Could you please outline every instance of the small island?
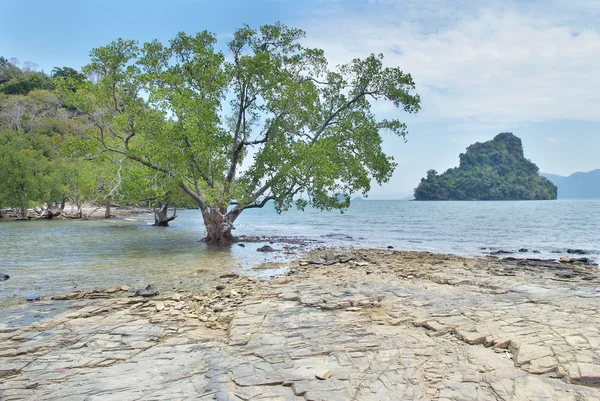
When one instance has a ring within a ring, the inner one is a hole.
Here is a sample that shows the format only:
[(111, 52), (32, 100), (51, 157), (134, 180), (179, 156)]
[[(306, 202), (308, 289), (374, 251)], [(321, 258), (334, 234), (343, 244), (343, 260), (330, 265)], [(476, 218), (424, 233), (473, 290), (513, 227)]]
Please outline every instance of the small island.
[(444, 173), (440, 175), (434, 170), (429, 170), (414, 192), (415, 200), (552, 200), (557, 198), (557, 188), (551, 181), (539, 175), (539, 170), (536, 164), (525, 158), (521, 139), (509, 132), (498, 134), (494, 139), (483, 143), (478, 142), (468, 147), (465, 154), (460, 154), (460, 163), (459, 167), (449, 169)]

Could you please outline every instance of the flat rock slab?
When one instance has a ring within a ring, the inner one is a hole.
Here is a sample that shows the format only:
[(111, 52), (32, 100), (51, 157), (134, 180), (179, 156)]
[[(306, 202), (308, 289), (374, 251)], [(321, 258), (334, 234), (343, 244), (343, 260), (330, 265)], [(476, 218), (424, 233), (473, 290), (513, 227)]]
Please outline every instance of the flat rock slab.
[[(239, 276), (228, 278), (227, 291), (198, 292), (156, 299), (126, 298), (79, 300), (74, 311), (33, 326), (0, 332), (0, 400), (160, 400), (183, 399), (220, 400), (442, 400), (600, 400), (600, 288), (597, 280), (557, 281), (553, 272), (534, 268), (521, 269), (511, 263), (495, 260), (391, 251), (360, 250), (344, 264), (326, 265), (296, 264), (287, 276), (262, 282)], [(305, 260), (325, 260), (327, 254), (308, 254)]]

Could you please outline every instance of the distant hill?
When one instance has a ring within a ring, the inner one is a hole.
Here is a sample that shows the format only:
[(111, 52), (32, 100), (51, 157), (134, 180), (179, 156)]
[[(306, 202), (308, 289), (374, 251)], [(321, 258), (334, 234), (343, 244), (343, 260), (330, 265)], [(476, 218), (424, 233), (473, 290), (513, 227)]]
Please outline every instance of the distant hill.
[(577, 172), (567, 177), (545, 173), (540, 174), (553, 182), (558, 188), (558, 198), (600, 198), (600, 168), (589, 172)]
[(538, 175), (539, 169), (535, 164), (525, 158), (522, 145), (521, 139), (508, 132), (499, 134), (492, 140), (481, 143), (477, 142), (467, 148), (466, 153), (460, 155), (460, 162), (459, 167), (449, 169), (440, 175), (434, 170), (428, 170), (426, 178), (423, 178), (414, 192), (415, 200), (540, 200), (557, 199), (557, 187), (547, 179)]

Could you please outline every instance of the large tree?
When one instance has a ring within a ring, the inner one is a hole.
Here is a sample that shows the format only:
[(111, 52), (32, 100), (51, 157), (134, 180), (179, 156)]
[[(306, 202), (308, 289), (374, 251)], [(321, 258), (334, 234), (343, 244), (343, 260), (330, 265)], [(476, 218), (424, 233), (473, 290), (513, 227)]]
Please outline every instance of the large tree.
[[(264, 26), (257, 31), (246, 26), (236, 31), (228, 45), (226, 53), (216, 50), (216, 37), (206, 31), (191, 36), (180, 32), (167, 46), (155, 40), (140, 46), (135, 42), (120, 39), (106, 46), (92, 50), (90, 63), (83, 72), (100, 78), (96, 83), (86, 82), (77, 92), (65, 91), (69, 104), (87, 115), (94, 128), (92, 133), (99, 153), (110, 152), (121, 155), (163, 175), (190, 197), (197, 203), (203, 215), (207, 242), (228, 242), (234, 239), (232, 232), (234, 222), (245, 209), (264, 207), (271, 200), (279, 212), (294, 205), (301, 209), (309, 205), (323, 209), (349, 207), (349, 195), (355, 192), (368, 193), (372, 180), (379, 184), (388, 181), (396, 165), (393, 158), (383, 152), (381, 133), (387, 131), (404, 138), (407, 126), (399, 120), (378, 120), (371, 111), (372, 101), (388, 101), (407, 112), (417, 112), (421, 103), (412, 78), (398, 68), (383, 67), (382, 54), (354, 60), (334, 68), (329, 67), (323, 51), (302, 46), (304, 32), (276, 24)], [(232, 200), (238, 201), (236, 207), (229, 207)]]

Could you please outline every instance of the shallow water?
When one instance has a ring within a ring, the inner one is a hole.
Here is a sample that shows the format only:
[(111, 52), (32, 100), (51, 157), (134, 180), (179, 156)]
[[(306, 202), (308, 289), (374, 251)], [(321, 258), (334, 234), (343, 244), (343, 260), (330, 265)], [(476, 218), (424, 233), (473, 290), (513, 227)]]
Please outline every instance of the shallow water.
[[(363, 201), (354, 202), (349, 210), (343, 214), (336, 212), (327, 213), (310, 210), (303, 212), (292, 211), (275, 218), (273, 211), (265, 210), (250, 211), (239, 219), (239, 231), (261, 234), (280, 234), (319, 238), (329, 234), (328, 240), (355, 246), (378, 247), (391, 245), (398, 249), (431, 251), (438, 253), (451, 253), (470, 256), (481, 255), (487, 251), (500, 249), (515, 251), (521, 248), (527, 248), (529, 253), (518, 253), (517, 256), (557, 258), (569, 248), (586, 250), (591, 258), (598, 260), (600, 256), (600, 200), (456, 202)], [(541, 252), (534, 255), (533, 250)]]
[[(152, 215), (142, 215), (107, 221), (37, 221), (0, 223), (0, 272), (12, 276), (8, 281), (0, 282), (0, 318), (16, 317), (27, 295), (45, 295), (70, 291), (74, 288), (89, 289), (125, 285), (137, 288), (154, 282), (162, 292), (183, 288), (208, 288), (220, 274), (234, 271), (267, 276), (278, 271), (253, 271), (250, 267), (263, 261), (285, 259), (288, 255), (256, 253), (257, 244), (247, 243), (245, 247), (211, 247), (197, 241), (204, 235), (199, 210), (178, 211), (179, 217), (167, 228), (151, 227)], [(301, 212), (293, 210), (279, 215), (271, 208), (247, 210), (238, 218), (236, 235), (294, 236), (325, 241), (332, 245), (360, 247), (381, 247), (392, 246), (396, 249), (417, 250), (465, 255), (480, 255), (495, 249), (514, 251), (527, 247), (528, 253), (514, 253), (519, 257), (559, 258), (570, 248), (584, 249), (592, 259), (600, 260), (600, 200), (559, 200), (530, 202), (433, 202), (383, 201), (357, 201), (345, 213), (308, 210)], [(54, 306), (41, 307), (41, 317)]]

